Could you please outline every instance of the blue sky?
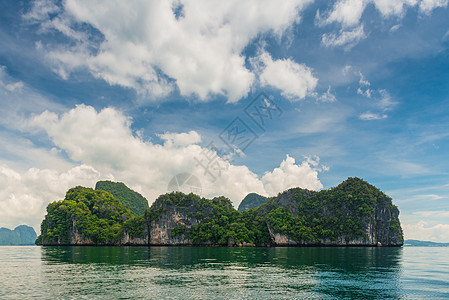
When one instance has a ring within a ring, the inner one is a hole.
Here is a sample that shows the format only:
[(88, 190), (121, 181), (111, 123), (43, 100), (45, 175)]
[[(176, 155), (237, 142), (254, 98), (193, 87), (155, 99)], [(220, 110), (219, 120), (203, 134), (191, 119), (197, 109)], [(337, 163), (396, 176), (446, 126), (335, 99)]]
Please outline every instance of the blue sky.
[[(291, 1), (280, 4), (276, 1), (127, 1), (0, 1), (0, 20), (0, 226), (13, 227), (24, 222), (38, 228), (48, 203), (62, 198), (67, 189), (76, 185), (92, 186), (100, 179), (123, 181), (152, 201), (167, 190), (168, 183), (175, 175), (186, 172), (200, 178), (203, 196), (226, 195), (237, 205), (249, 191), (271, 196), (293, 186), (317, 190), (334, 186), (348, 177), (362, 177), (388, 194), (399, 207), (406, 237), (449, 242), (449, 164), (447, 157), (449, 145), (449, 8), (446, 0), (399, 0)], [(253, 111), (257, 106), (266, 114), (261, 128), (244, 111)], [(229, 140), (233, 128), (246, 131), (252, 143), (246, 147), (245, 138)], [(213, 169), (203, 168), (207, 154), (214, 154)], [(218, 154), (209, 148), (211, 143), (221, 150)], [(236, 148), (227, 147), (226, 141)]]

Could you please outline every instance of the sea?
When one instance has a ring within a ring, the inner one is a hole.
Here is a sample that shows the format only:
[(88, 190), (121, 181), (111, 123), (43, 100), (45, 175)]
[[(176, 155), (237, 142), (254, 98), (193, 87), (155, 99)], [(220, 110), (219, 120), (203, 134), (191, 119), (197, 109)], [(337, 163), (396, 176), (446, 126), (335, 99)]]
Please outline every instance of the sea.
[(17, 246), (1, 246), (0, 251), (0, 299), (190, 299), (449, 299), (449, 247), (314, 247), (276, 248), (179, 247), (66, 247)]

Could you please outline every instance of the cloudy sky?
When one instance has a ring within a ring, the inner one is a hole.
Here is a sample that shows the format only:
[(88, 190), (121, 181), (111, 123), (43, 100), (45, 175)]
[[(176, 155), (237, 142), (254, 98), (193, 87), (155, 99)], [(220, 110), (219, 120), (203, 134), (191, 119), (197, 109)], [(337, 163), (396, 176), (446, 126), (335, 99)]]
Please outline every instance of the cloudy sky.
[(172, 177), (182, 173), (194, 174), (200, 182), (202, 196), (226, 195), (236, 206), (249, 191), (271, 196), (293, 186), (317, 190), (333, 187), (348, 177), (361, 177), (388, 194), (399, 207), (406, 238), (449, 242), (449, 0), (350, 0), (328, 1), (298, 0), (194, 1), (174, 0), (146, 1), (67, 0), (3, 1), (0, 5), (0, 226), (12, 228), (24, 222), (38, 229), (48, 203), (63, 198), (66, 190), (77, 185), (93, 187), (98, 180), (107, 179), (123, 182), (144, 195), (150, 203), (167, 190)]

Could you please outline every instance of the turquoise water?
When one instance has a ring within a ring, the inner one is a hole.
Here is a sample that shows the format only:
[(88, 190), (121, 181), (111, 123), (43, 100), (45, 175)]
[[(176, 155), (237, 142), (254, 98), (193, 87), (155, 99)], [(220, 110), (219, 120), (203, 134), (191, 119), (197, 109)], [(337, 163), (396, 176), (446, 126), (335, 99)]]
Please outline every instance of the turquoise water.
[(5, 246), (0, 248), (0, 298), (95, 298), (212, 299), (299, 299), (307, 298), (334, 299), (424, 299), (440, 299), (449, 298), (449, 248), (412, 247), (398, 248), (240, 248), (178, 247), (23, 247)]

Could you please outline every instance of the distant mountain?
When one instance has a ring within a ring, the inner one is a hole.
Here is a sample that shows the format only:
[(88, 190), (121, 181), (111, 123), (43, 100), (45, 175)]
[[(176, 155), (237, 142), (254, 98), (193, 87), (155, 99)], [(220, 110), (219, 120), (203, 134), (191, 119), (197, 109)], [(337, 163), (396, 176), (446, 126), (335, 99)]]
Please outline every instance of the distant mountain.
[(404, 246), (427, 247), (449, 247), (449, 243), (442, 243), (427, 241), (423, 241), (410, 239), (404, 241)]
[(249, 209), (256, 208), (264, 204), (270, 200), (270, 198), (265, 197), (255, 193), (250, 193), (243, 199), (238, 208), (239, 213)]
[(36, 233), (32, 227), (25, 225), (21, 225), (12, 230), (5, 228), (0, 228), (0, 245), (34, 245), (35, 241), (37, 237)]
[(102, 190), (110, 193), (116, 198), (127, 208), (131, 211), (134, 216), (140, 216), (144, 214), (145, 210), (149, 208), (148, 201), (143, 196), (127, 187), (124, 183), (119, 182), (105, 181), (100, 181), (96, 183), (95, 190)]

